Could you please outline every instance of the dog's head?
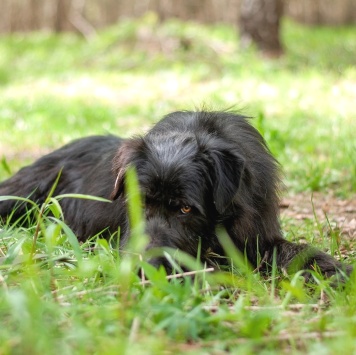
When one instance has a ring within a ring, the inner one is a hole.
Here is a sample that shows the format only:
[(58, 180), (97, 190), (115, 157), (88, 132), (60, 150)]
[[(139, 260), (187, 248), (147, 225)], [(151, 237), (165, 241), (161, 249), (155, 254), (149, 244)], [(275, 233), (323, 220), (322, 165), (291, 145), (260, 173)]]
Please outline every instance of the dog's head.
[(215, 237), (215, 228), (217, 221), (221, 220), (231, 206), (239, 188), (244, 168), (244, 160), (236, 150), (234, 145), (213, 134), (185, 132), (158, 132), (125, 141), (118, 151), (113, 162), (113, 169), (116, 179), (114, 190), (111, 197), (115, 199), (125, 192), (125, 172), (129, 166), (135, 167), (144, 202), (146, 221), (146, 231), (150, 238), (149, 248), (154, 247), (169, 247), (182, 250), (196, 257), (200, 239), (203, 256), (204, 245), (213, 246)]

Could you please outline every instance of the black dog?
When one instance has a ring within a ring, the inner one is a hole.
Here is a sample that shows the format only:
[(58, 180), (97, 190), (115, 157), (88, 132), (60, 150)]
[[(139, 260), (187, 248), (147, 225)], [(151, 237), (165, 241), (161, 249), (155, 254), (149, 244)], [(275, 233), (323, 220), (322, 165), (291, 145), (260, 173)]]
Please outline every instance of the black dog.
[[(195, 257), (199, 248), (203, 261), (210, 250), (219, 255), (225, 254), (216, 235), (217, 226), (223, 226), (238, 249), (245, 254), (253, 266), (262, 270), (272, 264), (274, 253), (277, 266), (283, 270), (295, 264), (302, 269), (317, 267), (325, 276), (330, 276), (342, 270), (349, 274), (352, 267), (343, 265), (330, 256), (309, 246), (295, 244), (283, 239), (278, 218), (279, 210), (278, 186), (280, 182), (277, 162), (271, 155), (262, 137), (248, 122), (244, 117), (228, 112), (176, 112), (168, 115), (154, 126), (145, 136), (125, 140), (112, 136), (97, 136), (77, 140), (43, 157), (0, 184), (0, 195), (14, 195), (28, 197), (39, 203), (45, 200), (60, 171), (61, 175), (54, 194), (77, 193), (93, 195), (112, 199), (113, 203), (75, 199), (63, 199), (61, 203), (66, 222), (81, 240), (102, 232), (115, 233), (120, 227), (121, 241), (124, 245), (130, 234), (125, 201), (125, 173), (130, 165), (136, 169), (139, 182), (145, 201), (146, 231), (150, 238), (148, 248), (159, 247), (168, 247), (182, 250)], [(5, 217), (12, 213), (12, 221), (25, 213), (26, 205), (15, 206), (16, 201), (0, 201), (0, 216)], [(157, 265), (161, 263), (170, 268), (162, 257), (152, 262)]]

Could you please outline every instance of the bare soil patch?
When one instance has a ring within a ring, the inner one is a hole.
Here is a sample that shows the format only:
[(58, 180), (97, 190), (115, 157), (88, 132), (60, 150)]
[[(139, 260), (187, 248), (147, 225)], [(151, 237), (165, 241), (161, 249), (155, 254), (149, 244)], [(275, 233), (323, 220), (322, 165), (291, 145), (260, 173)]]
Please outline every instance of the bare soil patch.
[(312, 192), (304, 192), (298, 194), (290, 195), (283, 198), (281, 202), (281, 216), (291, 218), (302, 223), (306, 220), (315, 220), (315, 223), (321, 225), (326, 225), (334, 230), (338, 230), (343, 239), (346, 238), (350, 241), (356, 240), (356, 196), (354, 195), (347, 199), (342, 199), (337, 197), (331, 193)]

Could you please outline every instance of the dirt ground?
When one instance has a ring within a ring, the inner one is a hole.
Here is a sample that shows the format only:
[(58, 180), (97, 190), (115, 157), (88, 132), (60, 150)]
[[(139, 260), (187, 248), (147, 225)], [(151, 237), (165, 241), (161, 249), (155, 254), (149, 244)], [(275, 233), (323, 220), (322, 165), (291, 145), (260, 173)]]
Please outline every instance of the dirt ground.
[(341, 252), (345, 255), (356, 255), (356, 251), (353, 251), (352, 245), (356, 242), (356, 196), (354, 195), (348, 199), (342, 199), (330, 194), (315, 192), (304, 192), (298, 194), (285, 196), (282, 200), (280, 205), (282, 218), (291, 218), (298, 225), (302, 226), (307, 220), (314, 221), (315, 229), (318, 230), (318, 225), (323, 227), (323, 231), (327, 234), (331, 230), (338, 235), (338, 239), (340, 239), (341, 244), (349, 244), (348, 251), (342, 248)]

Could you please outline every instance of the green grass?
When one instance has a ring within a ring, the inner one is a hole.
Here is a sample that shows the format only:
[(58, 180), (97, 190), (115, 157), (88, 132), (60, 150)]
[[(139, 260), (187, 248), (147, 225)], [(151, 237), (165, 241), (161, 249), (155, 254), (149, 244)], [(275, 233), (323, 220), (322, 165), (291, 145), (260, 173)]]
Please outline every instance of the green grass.
[[(166, 113), (179, 109), (192, 109), (204, 105), (216, 109), (234, 107), (255, 118), (253, 123), (265, 137), (271, 149), (283, 166), (285, 183), (291, 191), (330, 191), (348, 198), (354, 197), (356, 190), (356, 151), (355, 82), (356, 28), (307, 28), (285, 21), (282, 32), (287, 54), (276, 62), (262, 58), (252, 50), (240, 52), (235, 31), (227, 26), (204, 26), (173, 21), (160, 25), (154, 16), (150, 15), (137, 22), (124, 22), (101, 32), (89, 42), (72, 34), (18, 34), (0, 38), (0, 179), (4, 179), (21, 166), (48, 151), (80, 136), (110, 132), (125, 136), (143, 132)], [(156, 354), (183, 353), (198, 354), (249, 353), (335, 353), (341, 349), (347, 354), (356, 352), (355, 277), (341, 290), (335, 290), (315, 273), (315, 285), (305, 286), (298, 275), (284, 276), (273, 274), (268, 278), (252, 273), (233, 250), (229, 255), (236, 265), (228, 271), (198, 273), (196, 278), (167, 281), (163, 270), (155, 270), (139, 259), (142, 249), (139, 202), (132, 202), (131, 215), (137, 227), (129, 252), (120, 254), (103, 239), (95, 239), (79, 245), (74, 235), (63, 223), (57, 197), (50, 197), (28, 229), (5, 225), (0, 228), (0, 323), (0, 354), (43, 353), (49, 354), (114, 353)], [(283, 220), (286, 237), (291, 240), (304, 239), (338, 254), (338, 247), (315, 221), (306, 222), (302, 227), (289, 220)], [(151, 285), (142, 284), (137, 273), (141, 266), (151, 278)], [(192, 266), (196, 264), (194, 260), (172, 253)]]
[[(271, 352), (291, 349), (296, 353), (308, 351), (318, 351), (324, 348), (334, 351), (341, 346), (353, 349), (355, 320), (348, 315), (354, 313), (355, 289), (353, 278), (342, 290), (334, 289), (316, 273), (312, 274), (316, 283), (305, 287), (300, 273), (285, 278), (273, 271), (269, 278), (253, 272), (242, 257), (222, 234), (220, 240), (234, 266), (230, 271), (204, 272), (196, 274), (195, 278), (173, 279), (168, 282), (164, 269), (157, 270), (145, 262), (142, 222), (138, 190), (134, 177), (130, 174), (128, 182), (130, 215), (134, 233), (126, 251), (120, 255), (106, 240), (95, 238), (80, 245), (71, 231), (62, 221), (62, 213), (58, 201), (65, 196), (50, 197), (42, 206), (34, 206), (36, 218), (28, 229), (5, 226), (1, 233), (2, 241), (0, 264), (1, 277), (0, 304), (0, 314), (3, 324), (3, 331), (0, 335), (2, 353), (97, 353), (122, 353), (163, 354), (168, 351), (197, 353), (235, 351), (253, 354), (257, 351)], [(196, 270), (204, 270), (204, 266), (188, 256), (166, 251), (172, 260), (176, 259)], [(138, 275), (141, 267), (149, 277), (150, 283), (143, 283)], [(72, 198), (84, 198), (74, 194)], [(315, 338), (321, 338), (316, 344)]]

